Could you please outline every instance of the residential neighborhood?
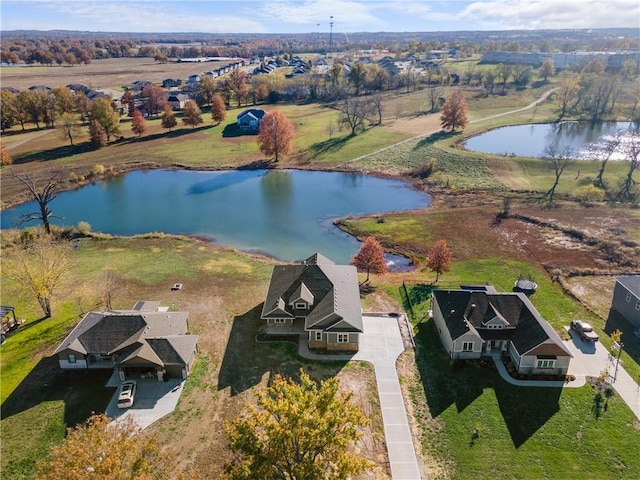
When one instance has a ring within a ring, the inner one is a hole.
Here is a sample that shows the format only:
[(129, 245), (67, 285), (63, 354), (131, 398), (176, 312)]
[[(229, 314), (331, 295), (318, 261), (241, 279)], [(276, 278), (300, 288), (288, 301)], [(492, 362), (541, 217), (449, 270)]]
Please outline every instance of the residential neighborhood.
[(121, 23), (137, 10), (117, 0), (118, 24), (101, 9), (102, 23), (51, 1), (31, 15), (17, 2), (2, 3), (0, 222), (1, 409), (0, 478), (5, 479), (109, 478), (435, 480), (519, 479), (528, 480), (640, 479), (640, 162), (640, 56), (637, 24), (627, 21), (640, 7), (628, 4), (626, 15), (602, 15), (611, 8), (599, 0), (567, 10), (551, 3), (454, 2), (428, 5), (282, 1), (276, 6), (245, 2), (202, 2), (164, 5), (141, 16), (149, 25)]

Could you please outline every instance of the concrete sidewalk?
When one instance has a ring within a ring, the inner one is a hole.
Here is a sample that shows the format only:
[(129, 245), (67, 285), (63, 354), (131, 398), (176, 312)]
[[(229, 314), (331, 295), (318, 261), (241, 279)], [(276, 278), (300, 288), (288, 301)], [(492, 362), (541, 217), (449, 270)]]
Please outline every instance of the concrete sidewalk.
[(573, 356), (569, 365), (568, 374), (575, 376), (575, 380), (569, 382), (555, 381), (521, 380), (513, 378), (507, 371), (499, 355), (492, 355), (495, 364), (498, 372), (504, 380), (513, 385), (531, 387), (578, 388), (586, 385), (586, 377), (599, 377), (606, 369), (609, 373), (609, 382), (614, 390), (629, 407), (636, 417), (640, 420), (640, 387), (625, 370), (622, 366), (618, 367), (617, 375), (614, 382), (613, 376), (615, 372), (616, 360), (603, 345), (598, 342), (594, 343), (583, 341), (575, 332), (568, 330), (572, 338), (564, 342)]
[(343, 354), (325, 355), (317, 355), (309, 352), (306, 338), (301, 338), (299, 344), (299, 354), (303, 357), (316, 360), (348, 360), (365, 361), (373, 364), (376, 376), (376, 380), (382, 413), (386, 442), (393, 480), (420, 480), (421, 478), (405, 407), (396, 368), (397, 357), (405, 350), (396, 317), (380, 316), (363, 316), (364, 332), (360, 338), (360, 349), (356, 354), (350, 355)]

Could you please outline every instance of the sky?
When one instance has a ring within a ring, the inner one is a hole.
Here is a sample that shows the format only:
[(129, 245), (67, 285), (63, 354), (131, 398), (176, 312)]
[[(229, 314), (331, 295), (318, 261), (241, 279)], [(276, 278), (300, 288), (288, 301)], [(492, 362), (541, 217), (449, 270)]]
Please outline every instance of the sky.
[(557, 29), (578, 28), (629, 27), (640, 28), (640, 0), (634, 0), (406, 0), (127, 0), (0, 0), (0, 30), (65, 30), (107, 32), (191, 32), (218, 33), (291, 33), (328, 32), (333, 21), (333, 32), (421, 32), (470, 30)]

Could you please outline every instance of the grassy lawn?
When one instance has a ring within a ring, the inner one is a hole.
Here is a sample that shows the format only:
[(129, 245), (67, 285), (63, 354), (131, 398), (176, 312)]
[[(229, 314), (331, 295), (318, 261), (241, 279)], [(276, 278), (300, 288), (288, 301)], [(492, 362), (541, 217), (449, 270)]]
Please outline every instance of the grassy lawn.
[[(61, 372), (56, 359), (48, 357), (85, 312), (105, 308), (101, 298), (106, 290), (105, 270), (110, 270), (117, 280), (118, 288), (112, 291), (114, 309), (128, 309), (138, 300), (157, 300), (172, 310), (189, 311), (189, 331), (199, 335), (199, 358), (175, 412), (147, 430), (166, 446), (167, 454), (183, 458), (185, 468), (197, 469), (206, 478), (219, 478), (223, 465), (231, 456), (221, 423), (240, 414), (245, 403), (255, 401), (254, 393), (278, 373), (295, 377), (302, 367), (314, 378), (321, 379), (336, 375), (344, 391), (353, 392), (353, 398), (373, 420), (372, 425), (363, 430), (364, 438), (357, 448), (374, 463), (370, 471), (382, 478), (388, 475), (382, 424), (373, 369), (368, 364), (337, 362), (310, 362), (298, 358), (294, 344), (256, 344), (255, 338), (261, 327), (260, 312), (274, 261), (265, 258), (242, 254), (201, 241), (157, 235), (145, 235), (131, 238), (83, 238), (76, 249), (71, 249), (69, 273), (53, 304), (53, 318), (41, 320), (35, 301), (5, 280), (1, 284), (2, 302), (16, 305), (17, 315), (28, 321), (12, 333), (2, 347), (2, 420), (2, 479), (32, 479), (36, 462), (47, 454), (49, 448), (63, 439), (67, 428), (85, 420), (93, 412), (103, 412), (115, 390), (103, 387), (111, 372)], [(177, 293), (169, 288), (178, 280), (184, 288)], [(3, 230), (3, 242), (9, 233)]]
[(421, 378), (411, 385), (412, 398), (418, 406), (422, 403), (424, 416), (419, 419), (423, 434), (422, 449), (434, 458), (436, 478), (475, 479), (479, 478), (558, 479), (620, 479), (637, 478), (640, 474), (640, 437), (637, 430), (637, 420), (624, 403), (615, 395), (609, 399), (605, 408), (595, 400), (597, 391), (588, 385), (577, 389), (525, 388), (512, 386), (501, 379), (491, 364), (468, 363), (451, 370), (449, 358), (440, 345), (433, 321), (418, 324), (416, 358)]

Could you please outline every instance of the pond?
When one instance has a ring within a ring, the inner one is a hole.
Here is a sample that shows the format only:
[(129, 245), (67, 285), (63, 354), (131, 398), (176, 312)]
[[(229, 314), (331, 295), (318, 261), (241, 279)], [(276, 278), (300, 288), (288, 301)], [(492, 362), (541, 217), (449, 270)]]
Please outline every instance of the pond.
[[(407, 182), (358, 174), (289, 170), (244, 170), (219, 172), (152, 170), (134, 172), (61, 194), (51, 204), (51, 211), (64, 219), (52, 219), (54, 224), (75, 226), (81, 221), (89, 222), (92, 230), (117, 235), (132, 235), (151, 232), (162, 232), (206, 237), (217, 243), (244, 251), (264, 253), (284, 261), (301, 260), (319, 251), (337, 263), (348, 263), (359, 248), (359, 242), (333, 225), (333, 220), (343, 216), (417, 209), (429, 206), (432, 196), (412, 189)], [(16, 227), (20, 214), (36, 211), (35, 203), (31, 202), (2, 212), (0, 218), (2, 228)], [(406, 260), (390, 256), (388, 260), (399, 268), (406, 266)]]
[[(620, 131), (627, 132), (624, 137), (627, 142), (633, 136), (638, 137), (638, 125), (630, 122), (586, 122), (568, 121), (568, 122), (523, 125), (500, 127), (470, 138), (464, 144), (464, 148), (474, 151), (502, 155), (542, 158), (549, 155), (550, 151), (573, 158), (585, 160), (598, 159), (603, 145), (612, 135)], [(625, 159), (622, 145), (611, 159)]]

